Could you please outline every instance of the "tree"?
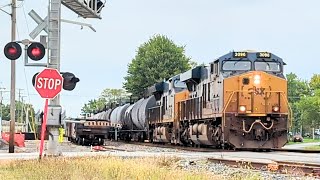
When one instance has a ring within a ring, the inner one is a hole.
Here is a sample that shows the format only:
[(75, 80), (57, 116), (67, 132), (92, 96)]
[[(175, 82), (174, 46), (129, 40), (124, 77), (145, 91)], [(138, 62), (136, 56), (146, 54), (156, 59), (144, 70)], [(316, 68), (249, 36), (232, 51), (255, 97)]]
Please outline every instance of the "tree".
[(312, 96), (304, 97), (297, 103), (297, 107), (298, 107), (301, 113), (301, 119), (304, 126), (310, 127), (314, 127), (319, 128), (320, 124), (320, 120), (319, 116), (320, 114), (320, 89), (316, 89), (314, 95)]
[[(26, 118), (26, 111), (27, 107), (29, 109), (28, 114), (30, 121), (33, 117), (33, 116), (35, 113), (33, 106), (30, 104), (25, 103), (18, 101), (14, 102), (16, 103), (15, 117), (15, 121), (19, 122), (23, 122)], [(0, 104), (0, 110), (2, 117), (3, 120), (10, 120), (10, 104)]]
[(142, 44), (138, 49), (136, 56), (128, 66), (127, 75), (125, 78), (124, 87), (127, 91), (131, 93), (135, 96), (141, 97), (145, 89), (150, 86), (165, 79), (186, 71), (191, 68), (194, 63), (190, 61), (190, 58), (185, 56), (185, 47), (174, 44), (174, 42), (165, 36), (161, 35), (154, 35), (149, 41)]
[(131, 94), (126, 93), (126, 91), (122, 89), (115, 89), (107, 88), (103, 90), (100, 96), (96, 99), (91, 100), (83, 106), (82, 110), (82, 113), (97, 113), (105, 110), (108, 108), (114, 107), (120, 104), (127, 103), (129, 100), (129, 95)]
[(106, 100), (103, 98), (99, 98), (97, 99), (89, 100), (89, 102), (84, 105), (82, 109), (81, 108), (82, 113), (97, 113), (105, 109), (106, 107)]
[(314, 74), (311, 79), (309, 85), (310, 83), (310, 87), (312, 91), (314, 91), (318, 89), (320, 89), (320, 74)]
[(293, 73), (290, 73), (286, 75), (286, 76), (288, 84), (288, 98), (290, 105), (292, 109), (293, 115), (292, 114), (293, 120), (293, 130), (296, 132), (298, 132), (302, 123), (301, 114), (301, 110), (300, 110), (298, 105), (297, 104), (300, 100), (302, 97), (306, 97), (311, 95), (311, 91), (310, 89), (307, 81), (302, 81), (304, 80), (299, 79), (297, 75)]
[(298, 101), (302, 97), (311, 95), (311, 91), (307, 81), (302, 81), (304, 80), (299, 79), (297, 75), (293, 73), (290, 73), (286, 75), (286, 76), (288, 83), (288, 95), (289, 101), (290, 103), (294, 103)]
[(107, 106), (111, 106), (112, 103), (119, 104), (125, 103), (129, 101), (129, 98), (130, 94), (128, 93), (123, 89), (113, 89), (107, 88), (106, 90), (105, 88), (101, 94), (101, 98), (104, 98), (106, 101)]

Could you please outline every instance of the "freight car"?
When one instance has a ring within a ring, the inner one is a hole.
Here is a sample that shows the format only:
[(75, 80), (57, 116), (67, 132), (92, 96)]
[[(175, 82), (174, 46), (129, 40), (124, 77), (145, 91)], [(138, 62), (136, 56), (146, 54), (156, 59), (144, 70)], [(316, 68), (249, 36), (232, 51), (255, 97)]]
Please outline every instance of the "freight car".
[(104, 144), (104, 140), (108, 138), (108, 135), (112, 125), (109, 119), (109, 118), (111, 111), (110, 109), (109, 111), (103, 112), (98, 113), (93, 116), (86, 119), (69, 119), (64, 121), (65, 123), (65, 136), (68, 137), (68, 140), (74, 143), (76, 143), (80, 145), (102, 145)]
[(112, 124), (121, 124), (122, 127), (118, 134), (114, 135), (115, 128), (111, 126), (108, 137), (128, 140), (147, 141), (155, 143), (167, 143), (191, 146), (207, 146), (217, 148), (250, 149), (267, 149), (283, 147), (287, 141), (287, 135), (291, 113), (287, 98), (287, 82), (283, 73), (284, 65), (286, 65), (281, 58), (271, 53), (267, 52), (241, 51), (243, 52), (231, 52), (218, 58), (207, 66), (198, 66), (188, 71), (172, 77), (165, 81), (157, 83), (146, 90), (144, 97), (132, 104), (125, 104), (109, 111), (109, 118)]

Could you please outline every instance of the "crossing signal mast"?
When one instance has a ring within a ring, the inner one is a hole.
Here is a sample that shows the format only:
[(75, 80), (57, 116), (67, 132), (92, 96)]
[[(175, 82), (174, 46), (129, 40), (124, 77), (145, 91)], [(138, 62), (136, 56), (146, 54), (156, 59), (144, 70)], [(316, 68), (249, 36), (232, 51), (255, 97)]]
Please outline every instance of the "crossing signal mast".
[[(12, 0), (12, 41), (7, 44), (4, 49), (4, 53), (7, 58), (11, 60), (11, 78), (12, 82), (11, 91), (11, 106), (10, 110), (12, 119), (15, 119), (14, 111), (15, 107), (14, 101), (15, 77), (15, 61), (22, 55), (22, 49), (20, 44), (24, 44), (25, 60), (25, 66), (45, 67), (55, 69), (59, 71), (63, 78), (63, 90), (72, 91), (80, 80), (73, 73), (67, 72), (60, 72), (60, 58), (61, 22), (65, 22), (89, 27), (95, 32), (95, 29), (89, 24), (61, 19), (61, 4), (63, 5), (85, 19), (91, 18), (96, 19), (101, 19), (101, 11), (107, 1), (97, 0), (49, 0), (48, 16), (42, 19), (33, 9), (28, 13), (38, 25), (29, 35), (33, 40), (37, 37), (41, 31), (45, 31), (49, 36), (40, 36), (40, 42), (35, 42), (27, 40), (15, 41), (15, 36), (16, 0)], [(47, 151), (47, 155), (59, 155), (57, 143), (59, 132), (59, 127), (61, 126), (60, 117), (62, 110), (60, 103), (60, 96), (58, 95), (50, 101), (48, 108), (48, 128), (47, 128), (50, 133)], [(13, 140), (14, 126), (14, 120), (10, 127), (10, 143), (9, 152), (14, 152)], [(47, 50), (48, 56), (47, 63), (29, 63), (28, 59), (35, 61), (40, 61), (46, 53)], [(35, 75), (32, 80), (33, 86), (35, 82)]]

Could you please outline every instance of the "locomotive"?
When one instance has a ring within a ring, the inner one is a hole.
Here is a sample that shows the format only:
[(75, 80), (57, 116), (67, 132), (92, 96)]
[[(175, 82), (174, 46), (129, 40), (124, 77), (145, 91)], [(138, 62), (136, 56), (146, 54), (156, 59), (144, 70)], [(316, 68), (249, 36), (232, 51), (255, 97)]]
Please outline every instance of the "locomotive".
[[(279, 148), (285, 145), (287, 141), (287, 134), (292, 114), (287, 97), (287, 82), (283, 73), (285, 63), (281, 58), (270, 52), (242, 51), (240, 52), (231, 52), (216, 59), (207, 66), (203, 65), (195, 67), (186, 72), (174, 76), (162, 82), (157, 83), (145, 90), (144, 97), (132, 104), (125, 104), (116, 108), (103, 112), (105, 119), (113, 124), (120, 124), (121, 128), (116, 136), (123, 140), (146, 141), (157, 143), (168, 143), (189, 146), (205, 146), (217, 148), (248, 149), (266, 149)], [(109, 134), (115, 130), (110, 130), (108, 137), (115, 138)]]

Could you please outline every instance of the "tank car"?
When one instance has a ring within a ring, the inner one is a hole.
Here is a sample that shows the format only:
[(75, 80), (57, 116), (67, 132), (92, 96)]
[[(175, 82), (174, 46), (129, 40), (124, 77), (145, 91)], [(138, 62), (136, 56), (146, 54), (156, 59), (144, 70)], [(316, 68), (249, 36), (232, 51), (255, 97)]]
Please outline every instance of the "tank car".
[(201, 145), (225, 148), (244, 149), (265, 149), (278, 148), (284, 146), (287, 141), (288, 122), (290, 117), (290, 109), (287, 98), (287, 82), (283, 73), (284, 66), (285, 64), (281, 58), (269, 52), (262, 52), (244, 51), (242, 52), (231, 52), (218, 58), (208, 66), (199, 66), (168, 80), (160, 85), (155, 85), (151, 92), (156, 98), (159, 106), (155, 107), (149, 109), (149, 128), (151, 132), (153, 141), (189, 145)]

